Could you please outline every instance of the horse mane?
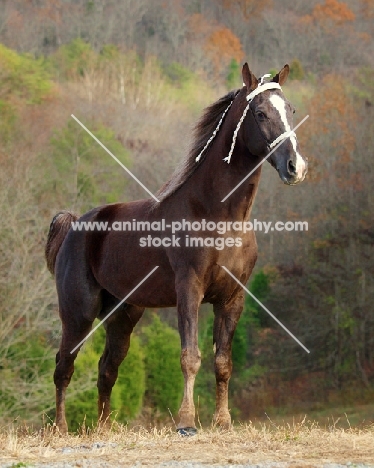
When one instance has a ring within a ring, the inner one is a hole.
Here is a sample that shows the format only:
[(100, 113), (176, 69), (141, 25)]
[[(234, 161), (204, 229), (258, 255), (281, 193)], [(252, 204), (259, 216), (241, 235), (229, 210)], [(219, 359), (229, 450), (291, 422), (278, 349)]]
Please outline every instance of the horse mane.
[(171, 177), (157, 193), (156, 195), (159, 201), (163, 201), (178, 190), (191, 176), (197, 168), (205, 159), (207, 151), (203, 153), (199, 162), (196, 162), (196, 157), (200, 154), (210, 137), (211, 137), (228, 105), (234, 100), (239, 90), (230, 92), (211, 105), (206, 108), (193, 130), (193, 142), (186, 158), (183, 159), (176, 169)]

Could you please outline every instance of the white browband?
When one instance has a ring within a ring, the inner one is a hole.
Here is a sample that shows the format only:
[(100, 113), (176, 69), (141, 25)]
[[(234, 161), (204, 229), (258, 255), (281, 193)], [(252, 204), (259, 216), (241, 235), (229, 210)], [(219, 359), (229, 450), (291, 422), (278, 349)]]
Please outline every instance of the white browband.
[(282, 90), (281, 86), (277, 83), (273, 82), (268, 82), (270, 83), (265, 83), (260, 85), (256, 88), (250, 93), (246, 96), (247, 101), (250, 102), (254, 99), (254, 97), (263, 92), (272, 89), (278, 89)]

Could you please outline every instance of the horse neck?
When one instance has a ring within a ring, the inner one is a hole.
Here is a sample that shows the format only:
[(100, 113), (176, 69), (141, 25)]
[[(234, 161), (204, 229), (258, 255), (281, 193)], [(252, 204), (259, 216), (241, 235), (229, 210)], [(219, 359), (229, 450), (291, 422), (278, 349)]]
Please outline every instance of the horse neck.
[(249, 218), (253, 202), (256, 194), (260, 176), (261, 168), (256, 169), (252, 175), (223, 203), (221, 201), (249, 173), (254, 169), (259, 162), (259, 158), (251, 154), (244, 143), (242, 133), (244, 122), (238, 134), (233, 153), (229, 164), (223, 160), (229, 153), (237, 123), (241, 116), (243, 104), (238, 110), (238, 105), (234, 103), (215, 139), (207, 151), (204, 161), (195, 164), (201, 164), (182, 188), (181, 194), (190, 204), (194, 209), (199, 211), (202, 216), (206, 214), (220, 216), (225, 219), (244, 220)]

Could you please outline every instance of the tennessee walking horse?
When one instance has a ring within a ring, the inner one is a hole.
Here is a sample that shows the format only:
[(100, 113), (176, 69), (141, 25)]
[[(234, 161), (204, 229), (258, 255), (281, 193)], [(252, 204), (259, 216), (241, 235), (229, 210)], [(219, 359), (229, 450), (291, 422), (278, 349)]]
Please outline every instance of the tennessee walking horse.
[[(129, 294), (154, 267), (159, 267), (105, 322), (106, 342), (103, 354), (99, 362), (98, 391), (98, 413), (100, 423), (108, 422), (110, 415), (110, 395), (118, 374), (118, 368), (129, 350), (131, 333), (146, 308), (177, 307), (181, 349), (180, 361), (184, 379), (184, 395), (179, 412), (178, 429), (183, 435), (195, 433), (194, 381), (201, 363), (201, 356), (198, 346), (198, 311), (201, 303), (212, 303), (214, 312), (213, 344), (215, 356), (216, 394), (215, 422), (222, 427), (230, 427), (231, 421), (228, 405), (228, 384), (232, 370), (231, 348), (233, 336), (244, 305), (244, 291), (220, 266), (225, 266), (243, 284), (247, 283), (257, 258), (257, 247), (254, 231), (240, 232), (240, 242), (226, 241), (232, 233), (220, 234), (205, 230), (198, 235), (205, 241), (197, 247), (187, 247), (183, 242), (183, 230), (178, 233), (181, 238), (180, 245), (140, 246), (140, 239), (144, 232), (128, 231), (78, 231), (71, 228), (71, 223), (79, 218), (69, 212), (60, 212), (52, 220), (46, 246), (47, 267), (55, 276), (62, 329), (62, 339), (56, 358), (54, 381), (56, 388), (56, 425), (62, 433), (68, 431), (65, 416), (65, 394), (74, 370), (74, 361), (80, 348), (70, 352), (88, 335), (96, 318), (103, 319)], [(290, 72), (287, 64), (270, 82), (265, 76), (257, 80), (246, 64), (242, 68), (243, 87), (226, 95), (207, 108), (195, 129), (194, 140), (189, 154), (171, 178), (157, 193), (158, 202), (151, 198), (125, 203), (117, 203), (94, 208), (79, 219), (83, 222), (121, 222), (134, 220), (153, 223), (164, 219), (167, 224), (183, 219), (191, 222), (204, 220), (217, 223), (221, 221), (244, 222), (249, 220), (260, 177), (262, 160), (281, 142), (268, 159), (286, 185), (293, 185), (303, 180), (307, 171), (307, 160), (300, 155), (296, 136), (292, 131), (293, 108), (284, 95), (281, 88)], [(225, 201), (220, 202), (250, 171), (254, 172)], [(225, 248), (217, 249), (214, 243), (217, 237), (225, 238)], [(171, 234), (164, 231), (156, 233), (162, 239)]]

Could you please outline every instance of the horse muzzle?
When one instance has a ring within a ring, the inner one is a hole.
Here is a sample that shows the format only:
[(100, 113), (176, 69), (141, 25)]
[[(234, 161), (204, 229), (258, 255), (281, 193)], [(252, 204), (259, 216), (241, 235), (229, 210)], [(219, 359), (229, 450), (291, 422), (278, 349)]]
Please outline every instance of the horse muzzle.
[(291, 158), (288, 160), (285, 168), (278, 167), (277, 169), (280, 177), (283, 182), (288, 185), (295, 185), (301, 182), (305, 179), (308, 169), (308, 165), (307, 160), (304, 160), (298, 153), (295, 157)]

